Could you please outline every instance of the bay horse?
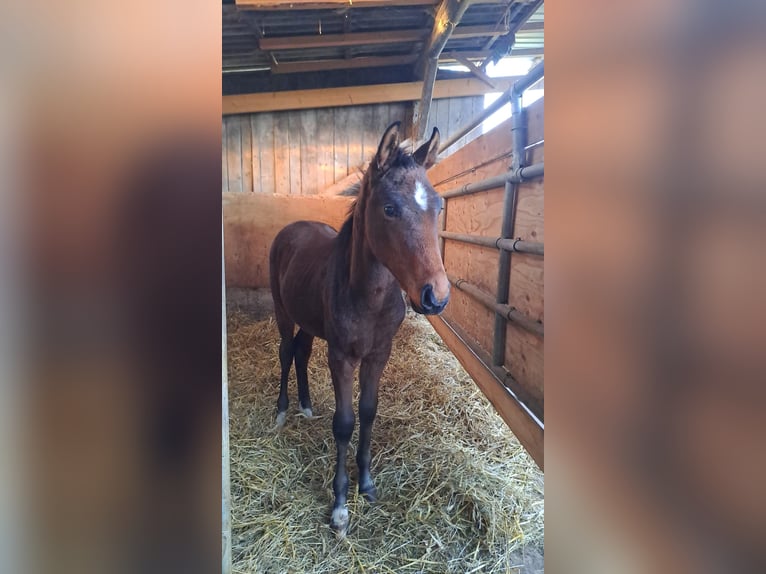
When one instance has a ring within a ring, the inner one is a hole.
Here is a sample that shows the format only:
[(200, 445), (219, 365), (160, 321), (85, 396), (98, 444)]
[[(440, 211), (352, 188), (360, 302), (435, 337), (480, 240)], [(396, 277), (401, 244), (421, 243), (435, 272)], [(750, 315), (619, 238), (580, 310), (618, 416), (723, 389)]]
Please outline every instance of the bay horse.
[(334, 501), (329, 525), (342, 537), (348, 528), (346, 453), (355, 424), (352, 398), (354, 372), (360, 364), (359, 441), (356, 459), (359, 471), (359, 492), (369, 501), (375, 501), (377, 494), (370, 472), (370, 447), (371, 431), (377, 410), (379, 380), (390, 355), (392, 340), (405, 316), (406, 306), (402, 296), (403, 289), (414, 310), (422, 314), (439, 314), (449, 301), (450, 285), (440, 256), (437, 219), (443, 202), (428, 181), (425, 170), (436, 162), (440, 132), (435, 128), (429, 140), (411, 155), (400, 148), (400, 123), (396, 122), (387, 128), (361, 182), (360, 191), (340, 232), (321, 222), (300, 221), (289, 224), (276, 235), (270, 251), (270, 280), (276, 319), (281, 338), (279, 353), (281, 368), (280, 392), (277, 404), (277, 425), (284, 424), (288, 407), (287, 380), (294, 359), (300, 408), (307, 417), (313, 416), (306, 370), (314, 337), (327, 340), (329, 367), (335, 395), (335, 410), (332, 427), (337, 450), (336, 472), (333, 483)]

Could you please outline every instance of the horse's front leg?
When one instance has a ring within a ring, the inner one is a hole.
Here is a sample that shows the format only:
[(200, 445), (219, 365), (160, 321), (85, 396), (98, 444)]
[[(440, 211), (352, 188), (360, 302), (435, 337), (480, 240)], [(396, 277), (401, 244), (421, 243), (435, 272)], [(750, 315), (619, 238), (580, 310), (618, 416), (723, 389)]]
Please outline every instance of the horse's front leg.
[(349, 521), (348, 511), (346, 505), (349, 480), (346, 468), (346, 458), (348, 446), (355, 424), (355, 419), (352, 402), (353, 394), (353, 375), (357, 363), (349, 359), (341, 353), (328, 348), (328, 360), (333, 384), (336, 403), (336, 408), (333, 419), (333, 434), (336, 442), (337, 454), (336, 472), (333, 484), (333, 488), (335, 499), (333, 505), (330, 526), (340, 535), (345, 535)]
[(377, 492), (370, 471), (371, 454), (370, 449), (371, 435), (373, 423), (376, 416), (377, 408), (379, 381), (383, 370), (389, 358), (391, 347), (389, 345), (362, 359), (360, 371), (360, 388), (359, 411), (360, 424), (359, 445), (357, 453), (357, 462), (359, 470), (359, 491), (368, 501), (373, 502), (377, 499)]

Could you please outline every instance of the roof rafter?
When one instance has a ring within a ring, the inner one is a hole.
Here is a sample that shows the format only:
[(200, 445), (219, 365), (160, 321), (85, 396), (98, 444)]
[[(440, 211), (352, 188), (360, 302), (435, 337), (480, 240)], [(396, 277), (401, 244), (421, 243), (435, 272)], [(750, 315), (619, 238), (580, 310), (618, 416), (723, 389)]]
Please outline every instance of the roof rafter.
[[(385, 31), (330, 34), (306, 35), (297, 36), (259, 37), (259, 49), (266, 51), (279, 51), (303, 49), (335, 47), (354, 46), (369, 44), (385, 44), (407, 42), (421, 42), (430, 34), (423, 30), (386, 30)], [(451, 39), (460, 39), (489, 36), (506, 33), (508, 29), (501, 29), (496, 26), (461, 26), (454, 29), (451, 35)]]
[(307, 72), (333, 70), (390, 66), (411, 64), (417, 59), (417, 55), (399, 55), (397, 56), (386, 56), (378, 57), (374, 56), (345, 59), (317, 60), (311, 61), (281, 62), (271, 67), (272, 72), (277, 74)]
[(262, 10), (292, 10), (327, 9), (377, 7), (394, 6), (434, 5), (436, 0), (352, 0), (351, 2), (348, 0), (235, 0), (236, 6), (241, 9)]

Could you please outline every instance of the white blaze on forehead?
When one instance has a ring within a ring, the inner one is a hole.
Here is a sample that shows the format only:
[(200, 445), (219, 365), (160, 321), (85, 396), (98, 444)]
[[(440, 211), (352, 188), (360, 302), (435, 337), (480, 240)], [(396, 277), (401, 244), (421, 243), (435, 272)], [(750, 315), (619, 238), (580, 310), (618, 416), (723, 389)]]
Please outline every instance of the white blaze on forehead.
[(421, 209), (425, 211), (428, 206), (428, 197), (426, 189), (420, 181), (417, 181), (415, 187), (415, 200), (418, 205)]

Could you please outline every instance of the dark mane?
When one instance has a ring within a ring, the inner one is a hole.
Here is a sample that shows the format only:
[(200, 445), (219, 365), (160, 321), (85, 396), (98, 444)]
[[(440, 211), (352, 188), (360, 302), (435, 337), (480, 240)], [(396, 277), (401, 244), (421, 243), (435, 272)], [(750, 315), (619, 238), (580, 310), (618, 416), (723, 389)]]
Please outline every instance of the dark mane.
[(347, 218), (344, 222), (336, 238), (336, 240), (341, 246), (350, 245), (352, 236), (353, 228), (353, 219), (354, 215), (353, 210), (353, 206), (355, 205), (356, 201), (352, 205), (352, 209), (349, 214)]

